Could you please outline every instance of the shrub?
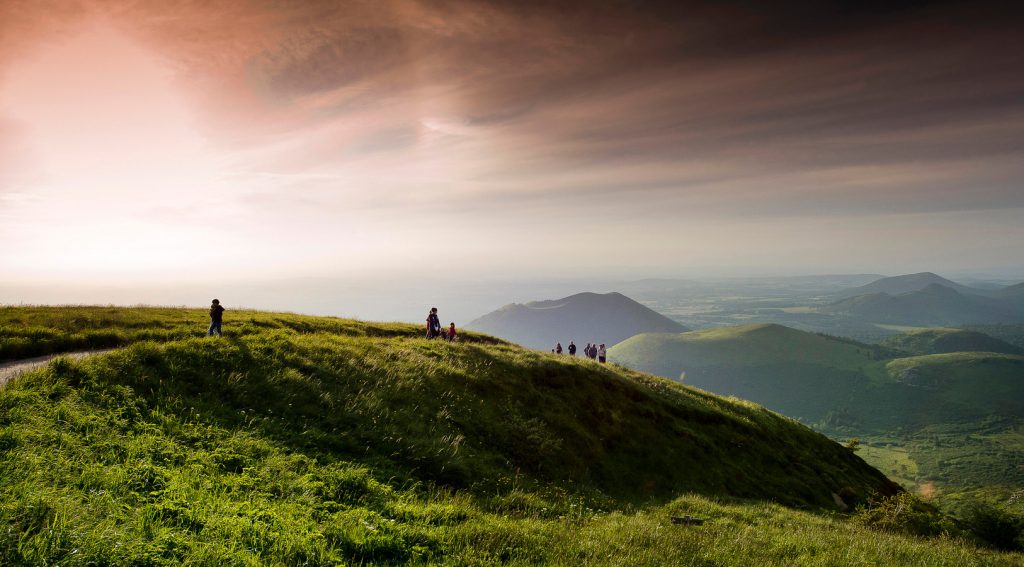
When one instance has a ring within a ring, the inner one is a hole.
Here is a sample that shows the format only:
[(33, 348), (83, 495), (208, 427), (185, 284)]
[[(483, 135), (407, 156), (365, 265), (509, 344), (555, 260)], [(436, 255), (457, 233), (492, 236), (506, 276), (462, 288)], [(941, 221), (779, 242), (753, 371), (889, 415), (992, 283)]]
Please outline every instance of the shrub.
[(871, 500), (854, 512), (852, 520), (862, 525), (885, 531), (924, 536), (933, 536), (953, 531), (953, 525), (950, 519), (942, 514), (936, 508), (910, 493), (902, 492), (895, 495)]
[(982, 544), (1002, 550), (1024, 550), (1024, 517), (1015, 514), (991, 504), (985, 503), (976, 503), (968, 509), (962, 522), (962, 526)]

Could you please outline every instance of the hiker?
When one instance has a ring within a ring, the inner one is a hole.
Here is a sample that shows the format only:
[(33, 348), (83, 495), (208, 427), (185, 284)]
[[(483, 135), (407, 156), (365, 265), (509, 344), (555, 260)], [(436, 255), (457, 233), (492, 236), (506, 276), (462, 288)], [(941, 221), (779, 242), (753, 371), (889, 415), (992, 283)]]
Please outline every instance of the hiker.
[(577, 348), (573, 341), (570, 341), (568, 348), (569, 355), (575, 357), (577, 350)]
[(437, 308), (433, 306), (426, 320), (426, 338), (431, 339), (440, 335), (441, 331), (441, 327), (437, 313)]
[(606, 362), (606, 352), (605, 344), (602, 343), (599, 348), (597, 352), (598, 359), (601, 364)]
[(588, 342), (583, 351), (583, 356), (590, 358), (590, 350), (591, 346)]
[(596, 359), (597, 353), (597, 344), (589, 344), (586, 354), (587, 354), (588, 358), (592, 359)]
[(456, 330), (455, 323), (451, 322), (447, 332), (447, 339), (451, 342), (455, 341), (457, 333)]
[(557, 344), (556, 342), (555, 353), (558, 354), (562, 354), (563, 350), (562, 346), (561, 345), (559, 341)]
[(222, 332), (221, 328), (222, 324), (222, 315), (225, 310), (220, 304), (219, 299), (213, 299), (211, 305), (209, 312), (211, 321), (210, 325), (208, 329), (207, 336), (212, 336), (215, 332), (217, 336), (222, 336)]

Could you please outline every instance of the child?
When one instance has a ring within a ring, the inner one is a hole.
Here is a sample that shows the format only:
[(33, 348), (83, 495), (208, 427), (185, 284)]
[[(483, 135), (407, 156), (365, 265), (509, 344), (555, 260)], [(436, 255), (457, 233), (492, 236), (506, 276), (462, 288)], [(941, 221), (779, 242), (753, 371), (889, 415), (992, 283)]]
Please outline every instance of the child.
[(451, 341), (455, 341), (456, 339), (457, 331), (456, 333), (456, 328), (454, 322), (451, 322), (450, 326), (448, 330), (448, 340)]
[(211, 322), (208, 331), (207, 336), (212, 336), (215, 332), (217, 336), (222, 336), (221, 328), (222, 324), (222, 315), (225, 310), (220, 304), (219, 299), (213, 299), (210, 310), (210, 316)]

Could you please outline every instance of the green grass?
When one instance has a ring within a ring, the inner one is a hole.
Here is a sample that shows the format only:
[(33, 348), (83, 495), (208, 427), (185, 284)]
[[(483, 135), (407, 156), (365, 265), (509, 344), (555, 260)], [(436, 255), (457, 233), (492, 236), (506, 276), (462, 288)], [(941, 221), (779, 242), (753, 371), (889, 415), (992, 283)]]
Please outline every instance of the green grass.
[[(1023, 556), (985, 551), (956, 538), (922, 539), (867, 529), (829, 511), (833, 491), (855, 500), (892, 485), (850, 452), (793, 421), (746, 402), (732, 401), (617, 367), (528, 351), (498, 342), (445, 343), (422, 340), (416, 327), (255, 313), (248, 319), (225, 320), (228, 337), (143, 342), (77, 363), (63, 358), (0, 389), (0, 526), (0, 564), (221, 565), (391, 563), (472, 564), (803, 565), (866, 563), (957, 565), (1019, 563)], [(676, 526), (668, 518), (689, 513), (709, 520), (703, 527)], [(122, 321), (155, 316), (152, 309), (122, 317)], [(805, 512), (783, 507), (781, 503), (809, 507)]]
[(1024, 353), (1024, 349), (980, 332), (946, 328), (932, 328), (913, 331), (887, 338), (881, 344), (888, 347), (904, 351), (911, 355), (924, 355), (963, 352), (989, 352), (1020, 355)]
[[(124, 346), (142, 341), (166, 342), (205, 336), (209, 323), (208, 309), (141, 307), (126, 308), (110, 306), (26, 307), (0, 306), (0, 362), (56, 353)], [(245, 310), (230, 310), (225, 313), (224, 337), (247, 337), (277, 329), (308, 333), (329, 333), (350, 336), (374, 336), (378, 337), (407, 336), (415, 334), (407, 324), (369, 323), (347, 319)], [(504, 342), (478, 333), (460, 331), (460, 339), (488, 343)]]
[[(866, 444), (861, 453), (865, 460), (894, 477), (906, 488), (942, 496), (941, 503), (958, 509), (960, 502), (984, 494), (987, 501), (1006, 503), (1011, 495), (1024, 488), (1024, 449), (1018, 441), (1024, 422), (1024, 356), (987, 352), (960, 352), (907, 356), (907, 350), (940, 350), (954, 346), (981, 345), (998, 346), (993, 339), (974, 333), (935, 329), (907, 334), (881, 348), (771, 325), (749, 325), (673, 335), (640, 335), (613, 347), (610, 355), (613, 360), (713, 391), (750, 399), (809, 424), (839, 440), (858, 437)], [(907, 461), (895, 457), (894, 451), (903, 452)]]

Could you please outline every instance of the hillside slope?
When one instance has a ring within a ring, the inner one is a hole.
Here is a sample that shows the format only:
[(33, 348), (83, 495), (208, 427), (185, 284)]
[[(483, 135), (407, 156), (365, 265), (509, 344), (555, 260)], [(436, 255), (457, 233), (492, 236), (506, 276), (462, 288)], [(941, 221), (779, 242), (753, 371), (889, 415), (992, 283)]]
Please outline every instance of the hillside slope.
[[(967, 503), (982, 497), (1003, 502), (1024, 488), (1024, 413), (1024, 356), (987, 352), (960, 352), (911, 356), (905, 351), (857, 344), (772, 325), (753, 325), (671, 335), (642, 334), (618, 345), (609, 353), (614, 361), (676, 379), (722, 394), (743, 397), (800, 419), (839, 439), (854, 437), (877, 444), (863, 452), (867, 460), (911, 487), (961, 494)], [(966, 346), (956, 331), (948, 331), (960, 346)]]
[(619, 293), (606, 294), (582, 293), (557, 300), (540, 301), (523, 304), (511, 304), (481, 317), (468, 324), (466, 328), (484, 332), (534, 349), (549, 350), (559, 341), (566, 348), (571, 340), (582, 350), (586, 343), (613, 345), (636, 334), (647, 332), (667, 332), (674, 333), (686, 331), (686, 327)]
[[(468, 563), (589, 563), (598, 548), (604, 561), (644, 564), (686, 563), (710, 555), (730, 564), (773, 555), (791, 563), (794, 549), (775, 532), (750, 547), (726, 545), (741, 514), (705, 497), (746, 498), (833, 509), (835, 493), (853, 503), (872, 494), (892, 494), (897, 487), (851, 452), (796, 422), (752, 404), (723, 398), (615, 366), (530, 351), (471, 334), (459, 343), (423, 340), (416, 326), (367, 324), (339, 319), (236, 313), (225, 324), (226, 337), (140, 342), (78, 362), (63, 358), (0, 389), (0, 521), (9, 528), (0, 534), (0, 564), (205, 564)], [(643, 530), (659, 531), (667, 515), (687, 512), (711, 517), (706, 543), (680, 539), (674, 529), (648, 539)], [(856, 530), (841, 537), (844, 556), (879, 561), (879, 547), (860, 547)], [(885, 554), (910, 545), (919, 553), (931, 553), (906, 539), (890, 538)], [(618, 512), (639, 505), (654, 508), (643, 517), (625, 518)], [(972, 557), (976, 550), (944, 543), (951, 557)], [(839, 552), (810, 547), (798, 554), (820, 559)], [(770, 506), (755, 515), (796, 521)], [(74, 317), (92, 319), (97, 311), (76, 310)], [(177, 316), (190, 320), (203, 312), (192, 309)], [(627, 542), (638, 536), (654, 547)], [(55, 321), (69, 311), (54, 309)]]
[(864, 371), (889, 353), (885, 349), (818, 335), (774, 324), (757, 324), (696, 331), (679, 334), (645, 334), (636, 336), (614, 347), (609, 355), (613, 361), (658, 375), (682, 380), (686, 384), (718, 393), (753, 400), (777, 411), (811, 422), (820, 419), (837, 406), (842, 405), (867, 382)]
[(947, 328), (916, 330), (891, 337), (885, 340), (881, 344), (888, 347), (900, 350), (912, 355), (923, 355), (962, 352), (985, 352), (1024, 355), (1024, 349), (981, 332)]

